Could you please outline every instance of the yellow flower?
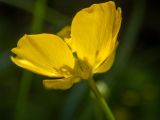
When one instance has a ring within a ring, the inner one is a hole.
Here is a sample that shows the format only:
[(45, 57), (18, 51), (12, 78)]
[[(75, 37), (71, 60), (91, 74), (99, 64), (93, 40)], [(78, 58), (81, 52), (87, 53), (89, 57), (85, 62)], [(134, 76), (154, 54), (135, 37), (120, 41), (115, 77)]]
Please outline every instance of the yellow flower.
[(111, 1), (105, 3), (95, 4), (88, 8), (83, 9), (76, 14), (72, 22), (71, 29), (71, 33), (70, 38), (60, 38), (59, 36), (51, 34), (24, 35), (19, 41), (16, 48), (13, 48), (12, 51), (16, 55), (11, 57), (11, 60), (17, 65), (28, 70), (48, 77), (49, 78), (43, 81), (43, 85), (44, 84), (46, 88), (59, 89), (67, 89), (71, 87), (75, 83), (79, 82), (81, 79), (86, 80), (92, 77), (96, 73), (101, 73), (105, 72), (110, 69), (113, 63), (116, 49), (118, 43), (117, 38), (121, 23), (121, 8), (116, 9), (115, 3)]

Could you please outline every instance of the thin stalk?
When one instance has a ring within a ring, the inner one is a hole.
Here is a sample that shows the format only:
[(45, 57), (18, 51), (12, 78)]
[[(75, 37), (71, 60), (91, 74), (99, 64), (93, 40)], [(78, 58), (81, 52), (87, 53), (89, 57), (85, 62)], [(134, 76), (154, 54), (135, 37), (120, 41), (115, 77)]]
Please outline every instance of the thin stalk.
[[(23, 120), (27, 119), (26, 115), (27, 111), (27, 106), (28, 96), (31, 84), (31, 80), (33, 75), (30, 73), (26, 71), (24, 71), (22, 75), (19, 91), (17, 103), (16, 107), (15, 120)], [(42, 31), (42, 27), (44, 22), (45, 13), (46, 5), (46, 0), (36, 0), (35, 6), (33, 19), (31, 29), (31, 33), (37, 33)]]
[(96, 97), (96, 99), (99, 105), (104, 112), (105, 115), (107, 120), (115, 120), (115, 119), (109, 107), (104, 98), (101, 94), (97, 87), (95, 82), (93, 78), (89, 78), (91, 79), (87, 80), (88, 82), (88, 84), (92, 91)]
[(32, 74), (28, 72), (24, 71), (22, 74), (22, 76), (20, 85), (19, 92), (17, 100), (15, 115), (15, 120), (23, 120), (27, 119), (26, 117), (27, 101), (29, 91), (31, 84)]

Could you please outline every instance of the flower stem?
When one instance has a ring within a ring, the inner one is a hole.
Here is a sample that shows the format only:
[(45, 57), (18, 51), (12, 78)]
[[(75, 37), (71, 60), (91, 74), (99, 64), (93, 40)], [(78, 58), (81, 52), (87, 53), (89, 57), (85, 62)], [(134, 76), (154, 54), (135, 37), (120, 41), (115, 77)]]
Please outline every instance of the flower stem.
[(88, 85), (89, 85), (92, 91), (96, 97), (96, 99), (100, 107), (101, 107), (105, 114), (107, 120), (115, 120), (115, 119), (109, 107), (104, 98), (101, 94), (97, 87), (95, 82), (93, 78), (91, 78), (86, 81), (88, 81)]
[(24, 71), (22, 75), (22, 77), (20, 85), (18, 97), (16, 107), (15, 116), (15, 120), (24, 120), (26, 116), (27, 102), (28, 95), (30, 88), (32, 76), (32, 74), (28, 72)]

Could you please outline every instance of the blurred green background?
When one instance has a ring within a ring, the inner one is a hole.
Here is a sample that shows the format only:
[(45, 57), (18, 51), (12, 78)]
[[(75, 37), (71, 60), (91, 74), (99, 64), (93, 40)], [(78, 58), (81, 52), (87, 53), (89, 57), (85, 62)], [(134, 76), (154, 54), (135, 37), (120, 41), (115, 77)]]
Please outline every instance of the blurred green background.
[[(108, 0), (0, 0), (0, 120), (104, 120), (103, 113), (97, 105), (88, 88), (85, 81), (75, 85), (70, 89), (65, 91), (57, 90), (46, 90), (42, 85), (43, 77), (27, 72), (13, 64), (10, 60), (11, 52), (10, 53), (11, 48), (15, 47), (19, 38), (26, 33), (29, 34), (46, 32), (55, 34), (66, 25), (70, 25), (72, 19), (76, 12), (83, 8), (87, 7), (94, 3), (104, 2)], [(102, 83), (98, 85), (105, 91), (106, 99), (113, 112), (117, 120), (159, 120), (160, 108), (160, 97), (159, 93), (160, 89), (159, 73), (160, 63), (159, 65), (160, 57), (159, 53), (160, 49), (160, 8), (158, 2), (150, 0), (115, 0), (116, 4), (122, 8), (123, 14), (122, 27), (119, 36), (120, 44), (117, 53), (116, 60), (112, 68), (109, 72), (95, 76), (96, 80)]]

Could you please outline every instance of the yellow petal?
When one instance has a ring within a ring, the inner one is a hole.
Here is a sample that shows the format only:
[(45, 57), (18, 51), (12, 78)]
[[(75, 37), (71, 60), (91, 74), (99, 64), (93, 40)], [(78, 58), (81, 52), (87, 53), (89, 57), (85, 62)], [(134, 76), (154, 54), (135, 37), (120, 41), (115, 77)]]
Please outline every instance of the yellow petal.
[(64, 26), (66, 27), (62, 28), (62, 30), (61, 30), (56, 34), (63, 39), (66, 38), (70, 38), (71, 28), (70, 26)]
[(52, 70), (49, 68), (48, 67), (46, 71), (46, 68), (40, 67), (35, 65), (31, 62), (22, 58), (16, 57), (11, 57), (11, 59), (14, 63), (20, 67), (24, 68), (25, 69), (29, 70), (38, 74), (45, 75), (51, 77), (62, 77), (62, 75), (60, 74), (55, 70), (54, 69)]
[[(97, 66), (98, 67), (94, 69), (93, 72), (96, 73), (102, 73), (108, 71), (111, 67), (113, 63), (115, 58), (116, 50), (117, 46), (112, 53), (100, 64)], [(118, 42), (117, 45), (118, 47)]]
[(113, 41), (116, 42), (119, 30), (120, 30), (122, 18), (121, 13), (121, 8), (118, 7), (118, 8), (116, 12), (115, 20), (113, 28)]
[(73, 78), (75, 79), (71, 78), (65, 78), (63, 79), (46, 80), (43, 80), (43, 85), (48, 89), (64, 89), (62, 90), (71, 88), (74, 83), (79, 82), (80, 79), (76, 78), (77, 79)]
[(38, 34), (36, 35), (24, 35), (19, 41), (17, 45), (17, 47), (12, 49), (12, 52), (16, 54), (16, 56), (14, 57), (12, 57), (12, 61), (16, 64), (21, 67), (40, 74), (51, 77), (62, 77), (63, 75), (59, 72), (58, 71), (65, 66), (66, 66), (71, 69), (75, 68), (74, 67), (74, 59), (71, 51), (67, 45), (62, 39), (55, 35), (49, 34)]
[(112, 1), (104, 3), (99, 4), (95, 4), (88, 8), (84, 9), (77, 13), (72, 22), (71, 28), (72, 48), (73, 49), (77, 52), (78, 57), (83, 60), (87, 60), (90, 65), (94, 67), (95, 66), (97, 66), (97, 64), (101, 64), (110, 54), (113, 50), (115, 45), (115, 41), (113, 41), (113, 29), (117, 12), (116, 9), (114, 2), (110, 2)]

